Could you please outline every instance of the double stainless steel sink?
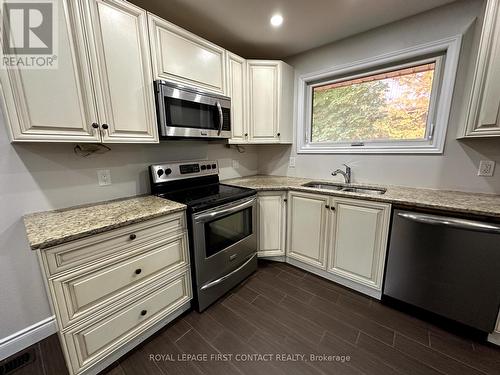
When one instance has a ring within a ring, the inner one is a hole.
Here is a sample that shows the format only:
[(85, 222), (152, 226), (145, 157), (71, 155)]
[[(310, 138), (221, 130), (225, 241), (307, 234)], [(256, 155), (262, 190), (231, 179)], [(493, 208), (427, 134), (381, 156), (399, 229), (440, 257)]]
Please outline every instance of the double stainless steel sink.
[(365, 194), (381, 195), (385, 193), (386, 189), (382, 188), (378, 188), (365, 186), (353, 186), (345, 184), (337, 184), (333, 183), (317, 182), (313, 181), (302, 185), (302, 186), (307, 187), (323, 190), (337, 191), (358, 193)]

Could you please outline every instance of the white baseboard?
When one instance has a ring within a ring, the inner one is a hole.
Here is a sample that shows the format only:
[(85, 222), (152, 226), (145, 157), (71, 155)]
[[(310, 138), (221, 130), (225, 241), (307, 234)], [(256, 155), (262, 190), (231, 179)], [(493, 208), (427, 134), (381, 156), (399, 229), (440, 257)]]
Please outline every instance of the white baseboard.
[(45, 319), (4, 338), (0, 339), (0, 361), (32, 345), (57, 332), (57, 326), (54, 315)]

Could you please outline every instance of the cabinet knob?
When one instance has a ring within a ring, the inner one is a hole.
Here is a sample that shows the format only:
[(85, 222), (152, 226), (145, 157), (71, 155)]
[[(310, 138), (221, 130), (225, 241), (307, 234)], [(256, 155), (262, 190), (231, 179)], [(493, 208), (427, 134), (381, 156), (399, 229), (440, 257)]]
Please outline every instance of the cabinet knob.
[(244, 136), (247, 137), (248, 137), (248, 133), (245, 133)]
[(140, 269), (136, 269), (135, 272), (135, 274), (138, 275), (142, 273), (142, 269), (138, 268)]
[(329, 205), (325, 205), (326, 208), (329, 209), (330, 209), (330, 206)]
[(335, 207), (333, 206), (332, 206), (329, 208), (333, 211), (335, 211)]
[(135, 240), (137, 238), (136, 234), (130, 234), (129, 236), (130, 240)]
[(97, 123), (92, 123), (92, 125), (91, 126), (95, 129), (99, 128), (99, 124)]
[(110, 127), (106, 124), (102, 124), (102, 128), (105, 130), (106, 130)]
[(145, 316), (147, 314), (147, 310), (142, 310), (140, 314), (141, 316)]
[(277, 136), (280, 137), (280, 133), (277, 133)]
[(285, 199), (282, 200), (286, 203), (288, 201), (285, 197)]

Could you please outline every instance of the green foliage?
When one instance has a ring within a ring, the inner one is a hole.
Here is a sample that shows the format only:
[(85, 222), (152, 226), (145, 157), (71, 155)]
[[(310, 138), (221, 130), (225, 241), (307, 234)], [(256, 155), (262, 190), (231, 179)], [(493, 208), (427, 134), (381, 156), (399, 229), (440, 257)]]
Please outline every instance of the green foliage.
[[(312, 142), (318, 142), (360, 141), (365, 140), (388, 139), (422, 139), (425, 134), (433, 74), (433, 70), (409, 75), (355, 84), (348, 86), (325, 89), (316, 89), (313, 93)], [(399, 91), (397, 95), (389, 93), (391, 89)]]

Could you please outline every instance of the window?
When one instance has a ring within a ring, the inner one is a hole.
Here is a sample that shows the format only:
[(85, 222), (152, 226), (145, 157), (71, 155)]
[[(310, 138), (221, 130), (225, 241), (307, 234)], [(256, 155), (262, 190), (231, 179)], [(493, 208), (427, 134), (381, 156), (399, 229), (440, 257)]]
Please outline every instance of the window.
[(402, 52), (318, 74), (302, 77), (299, 82), (298, 153), (440, 153), (443, 149), (456, 70), (458, 49), (460, 38), (453, 43), (449, 41), (445, 46), (438, 43), (430, 48), (416, 48), (410, 52)]

